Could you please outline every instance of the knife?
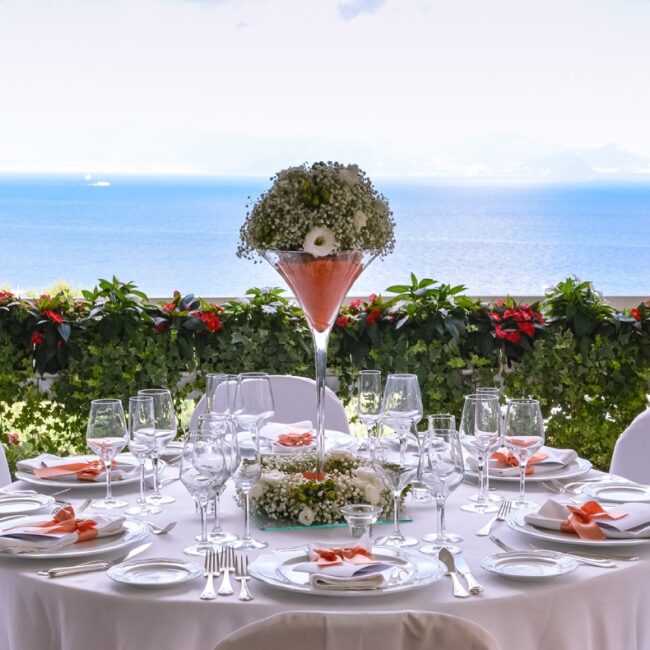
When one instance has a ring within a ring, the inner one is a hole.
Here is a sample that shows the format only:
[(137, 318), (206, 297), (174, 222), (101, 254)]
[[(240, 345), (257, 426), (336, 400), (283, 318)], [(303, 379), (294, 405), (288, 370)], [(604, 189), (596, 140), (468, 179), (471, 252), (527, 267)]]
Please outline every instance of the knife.
[(455, 559), (455, 564), (458, 571), (465, 579), (469, 588), (470, 593), (473, 595), (478, 595), (483, 592), (483, 588), (474, 577), (467, 563), (462, 556), (458, 555)]
[(87, 572), (106, 570), (112, 566), (116, 565), (131, 559), (148, 549), (152, 545), (151, 541), (134, 548), (125, 555), (113, 561), (101, 561), (75, 565), (67, 567), (56, 567), (48, 570), (38, 571), (39, 575), (45, 575), (51, 578), (62, 577), (70, 575), (74, 575)]
[(456, 572), (455, 562), (453, 556), (446, 548), (442, 548), (439, 553), (439, 559), (443, 562), (447, 569), (447, 573), (451, 576), (453, 583), (453, 596), (459, 598), (469, 598), (470, 595), (461, 582)]

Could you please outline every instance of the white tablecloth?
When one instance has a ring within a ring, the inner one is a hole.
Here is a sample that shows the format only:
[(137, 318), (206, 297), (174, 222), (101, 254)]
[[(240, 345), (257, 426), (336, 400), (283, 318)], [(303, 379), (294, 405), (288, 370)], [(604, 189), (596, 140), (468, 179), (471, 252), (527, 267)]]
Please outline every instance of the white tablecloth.
[[(5, 650), (110, 650), (178, 649), (207, 650), (235, 629), (278, 612), (290, 610), (377, 611), (413, 609), (445, 612), (471, 619), (489, 630), (506, 650), (650, 650), (650, 546), (626, 547), (624, 553), (638, 552), (643, 558), (637, 562), (620, 562), (617, 569), (602, 569), (582, 566), (572, 574), (544, 583), (509, 582), (480, 569), (479, 558), (500, 551), (486, 538), (473, 534), (489, 517), (462, 512), (458, 507), (477, 486), (468, 482), (449, 498), (447, 520), (448, 530), (462, 534), (466, 539), (461, 544), (466, 558), (485, 590), (483, 595), (463, 600), (453, 599), (449, 577), (430, 586), (409, 592), (375, 597), (336, 598), (289, 593), (252, 581), (250, 585), (256, 600), (243, 604), (234, 596), (209, 602), (198, 600), (204, 581), (200, 579), (179, 586), (153, 590), (130, 588), (111, 581), (103, 572), (54, 579), (38, 576), (35, 571), (63, 563), (17, 559), (0, 559), (0, 649)], [(178, 499), (153, 519), (160, 524), (175, 519), (179, 523), (170, 535), (150, 538), (154, 545), (141, 557), (184, 557), (181, 549), (191, 543), (200, 523), (187, 493), (178, 481), (163, 489)], [(299, 531), (254, 532), (273, 548), (294, 546), (310, 539), (343, 539), (348, 536), (346, 528), (318, 528)], [(432, 530), (435, 518), (433, 505), (409, 503), (409, 512), (415, 522), (403, 524), (404, 533), (419, 536)], [(240, 532), (243, 514), (235, 505), (230, 492), (223, 499), (223, 527)], [(523, 539), (500, 523), (495, 531), (505, 540), (523, 548)], [(88, 488), (75, 492), (73, 502), (102, 491)], [(541, 502), (547, 497), (540, 487), (529, 486), (531, 495)], [(502, 493), (514, 494), (515, 484), (494, 483)], [(114, 491), (135, 498), (134, 492), (123, 485)], [(384, 526), (374, 529), (381, 534)]]

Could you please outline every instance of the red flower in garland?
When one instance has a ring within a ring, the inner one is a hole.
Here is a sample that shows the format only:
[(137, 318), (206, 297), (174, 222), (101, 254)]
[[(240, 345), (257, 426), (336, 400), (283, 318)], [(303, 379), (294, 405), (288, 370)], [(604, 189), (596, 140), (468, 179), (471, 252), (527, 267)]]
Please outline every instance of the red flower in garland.
[(642, 319), (642, 315), (639, 309), (635, 307), (636, 308), (632, 308), (631, 313), (631, 314), (637, 321), (641, 321)]
[(35, 346), (38, 346), (42, 344), (44, 339), (43, 335), (39, 332), (34, 332), (31, 337), (31, 344)]
[(174, 302), (170, 302), (163, 306), (163, 311), (168, 312), (172, 312), (175, 310), (176, 306), (176, 304)]
[(373, 303), (376, 302), (378, 297), (377, 294), (376, 294), (373, 293), (368, 296), (368, 301), (369, 303)]
[(507, 330), (502, 327), (497, 325), (495, 328), (495, 334), (497, 338), (508, 341), (515, 344), (519, 343), (521, 339), (521, 335), (519, 331), (513, 330)]
[(361, 299), (356, 299), (352, 301), (351, 300), (350, 307), (352, 310), (359, 310), (361, 306), (362, 302)]
[(520, 322), (518, 326), (520, 331), (530, 337), (533, 337), (535, 334), (535, 328), (533, 322)]
[(10, 302), (14, 299), (14, 295), (11, 292), (7, 291), (0, 291), (0, 303)]
[(339, 316), (336, 320), (335, 322), (337, 326), (346, 328), (349, 324), (350, 320), (348, 317), (344, 316)]
[(366, 319), (366, 323), (371, 324), (376, 323), (379, 319), (381, 315), (381, 311), (377, 310), (375, 310), (368, 313)]
[(210, 313), (202, 313), (198, 316), (203, 322), (206, 326), (209, 332), (216, 332), (220, 330), (222, 326), (222, 322), (216, 314)]
[(63, 317), (58, 313), (54, 311), (50, 310), (46, 310), (42, 313), (46, 318), (57, 325), (63, 323)]

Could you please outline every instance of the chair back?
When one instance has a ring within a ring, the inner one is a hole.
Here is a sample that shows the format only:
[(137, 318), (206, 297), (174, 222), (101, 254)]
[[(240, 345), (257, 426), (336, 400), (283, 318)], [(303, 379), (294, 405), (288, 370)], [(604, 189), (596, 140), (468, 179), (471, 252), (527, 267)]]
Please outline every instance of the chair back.
[[(312, 379), (289, 375), (269, 375), (275, 404), (275, 413), (272, 417), (273, 422), (289, 423), (307, 420), (311, 420), (315, 427), (317, 419), (316, 398), (316, 382)], [(334, 430), (350, 434), (349, 423), (342, 403), (334, 392), (326, 387), (325, 396), (325, 427)], [(191, 418), (190, 429), (198, 429), (198, 417), (206, 411), (205, 394), (199, 401)]]
[(615, 445), (610, 468), (611, 473), (637, 482), (650, 485), (650, 465), (647, 460), (650, 456), (650, 407), (637, 416), (619, 437)]
[(3, 445), (0, 442), (0, 487), (8, 485), (12, 481)]
[(380, 612), (334, 613), (293, 611), (272, 616), (244, 627), (229, 636), (216, 646), (215, 650), (248, 650), (257, 647), (267, 650), (338, 650), (345, 649), (370, 650), (500, 650), (500, 647), (491, 634), (474, 622), (447, 614), (415, 611), (395, 612)]

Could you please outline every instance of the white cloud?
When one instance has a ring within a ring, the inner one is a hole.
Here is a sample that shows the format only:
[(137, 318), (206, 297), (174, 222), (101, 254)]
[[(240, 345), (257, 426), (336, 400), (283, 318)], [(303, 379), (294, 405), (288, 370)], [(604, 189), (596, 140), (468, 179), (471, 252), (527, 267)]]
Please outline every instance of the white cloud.
[(364, 13), (371, 14), (375, 13), (385, 4), (385, 0), (350, 0), (346, 2), (341, 2), (338, 6), (338, 10), (340, 15), (344, 20), (349, 21)]

